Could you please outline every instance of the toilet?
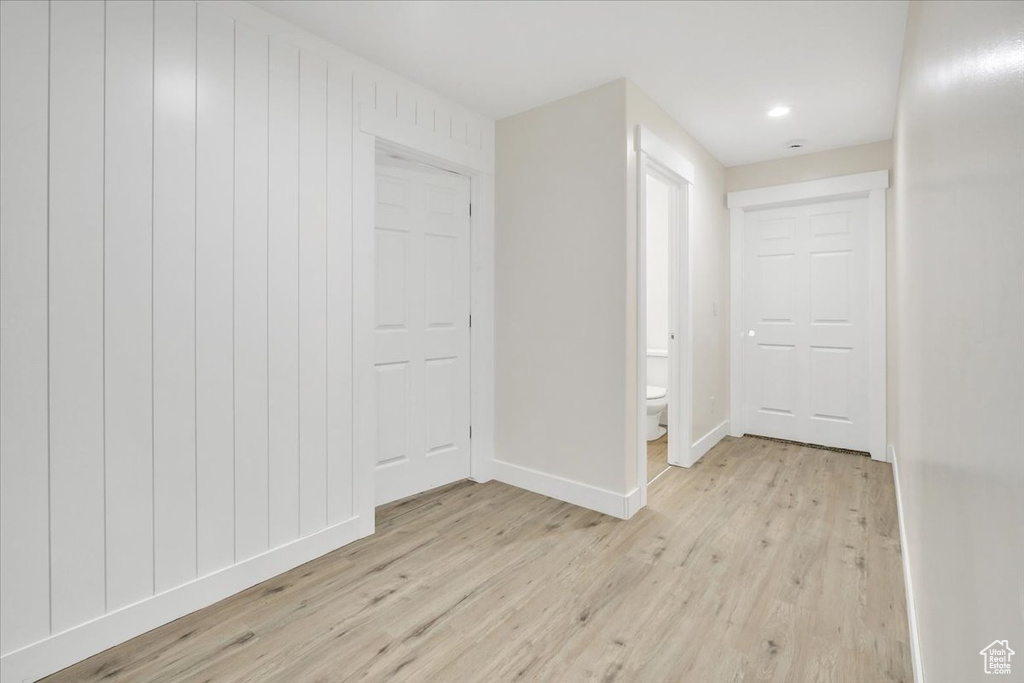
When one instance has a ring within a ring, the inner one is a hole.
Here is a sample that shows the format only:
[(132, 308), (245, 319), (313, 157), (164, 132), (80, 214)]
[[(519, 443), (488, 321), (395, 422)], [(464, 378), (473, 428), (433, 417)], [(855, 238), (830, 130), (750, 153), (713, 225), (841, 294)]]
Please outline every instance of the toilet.
[(668, 406), (668, 392), (666, 388), (649, 384), (646, 389), (647, 423), (646, 422), (647, 441), (653, 441), (658, 439), (665, 434), (667, 430), (661, 425), (662, 420), (662, 416)]
[(668, 384), (668, 355), (667, 350), (649, 348), (647, 352), (647, 387), (646, 406), (647, 410), (646, 437), (647, 441), (652, 441), (658, 439), (666, 433), (667, 413), (669, 406), (668, 392), (666, 388)]

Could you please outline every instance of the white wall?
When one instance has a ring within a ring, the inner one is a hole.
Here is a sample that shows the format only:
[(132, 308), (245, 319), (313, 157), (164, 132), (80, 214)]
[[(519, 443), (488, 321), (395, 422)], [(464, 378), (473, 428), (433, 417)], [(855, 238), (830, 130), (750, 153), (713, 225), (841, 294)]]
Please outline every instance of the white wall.
[(315, 557), (372, 530), (372, 475), (353, 454), (353, 263), (373, 256), (353, 252), (353, 113), (367, 106), (377, 122), (433, 145), (492, 161), (494, 124), (241, 2), (11, 2), (0, 4), (2, 71), (0, 86), (0, 241), (2, 245), (0, 465), (0, 680), (36, 678)]
[[(625, 94), (622, 80), (499, 121), (496, 126), (496, 246), (495, 250), (496, 376), (495, 477), (502, 479), (539, 472), (550, 481), (566, 480), (571, 490), (623, 495), (627, 490), (623, 422), (627, 399), (624, 368), (626, 319), (624, 242), (625, 206)], [(512, 482), (538, 489), (522, 478)]]
[[(693, 348), (691, 354), (693, 385), (692, 440), (696, 442), (708, 435), (729, 418), (729, 231), (728, 212), (725, 206), (725, 169), (719, 162), (634, 83), (627, 81), (627, 130), (630, 141), (637, 125), (643, 125), (695, 165), (695, 180), (691, 198), (694, 218), (690, 231)], [(626, 243), (630, 268), (636, 263), (635, 252), (637, 224), (635, 154), (631, 147), (628, 155)], [(627, 277), (627, 301), (631, 303), (627, 318), (627, 328), (630, 332), (626, 358), (635, 358), (636, 305), (635, 273), (631, 270)], [(635, 405), (635, 364), (627, 363), (625, 370), (628, 374), (627, 385), (630, 389), (629, 406)], [(635, 444), (636, 416), (631, 414), (627, 416), (627, 432)], [(635, 486), (635, 468), (630, 470), (631, 484)]]
[(895, 445), (906, 537), (925, 681), (986, 680), (979, 651), (995, 639), (1006, 639), (1017, 654), (1012, 661), (1013, 680), (1024, 680), (1024, 407), (1024, 67), (1024, 3), (910, 3), (895, 133), (896, 207), (894, 300), (899, 312), (897, 363), (899, 437)]

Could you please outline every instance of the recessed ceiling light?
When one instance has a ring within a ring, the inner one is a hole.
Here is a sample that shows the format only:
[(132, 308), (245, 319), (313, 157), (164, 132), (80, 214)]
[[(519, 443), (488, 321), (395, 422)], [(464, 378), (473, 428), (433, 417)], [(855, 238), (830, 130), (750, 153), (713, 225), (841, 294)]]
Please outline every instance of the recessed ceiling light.
[(767, 111), (767, 115), (772, 118), (785, 116), (790, 113), (791, 110), (789, 106), (779, 105)]

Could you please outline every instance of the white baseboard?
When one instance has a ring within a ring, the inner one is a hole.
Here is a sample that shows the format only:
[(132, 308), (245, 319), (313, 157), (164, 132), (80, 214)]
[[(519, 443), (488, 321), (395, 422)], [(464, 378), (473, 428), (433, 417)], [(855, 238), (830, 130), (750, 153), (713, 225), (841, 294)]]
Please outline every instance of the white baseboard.
[(629, 519), (640, 510), (640, 502), (641, 494), (639, 486), (632, 490), (632, 492), (625, 497), (625, 510), (624, 519)]
[(730, 420), (725, 420), (720, 424), (705, 435), (693, 443), (690, 450), (690, 461), (688, 466), (693, 465), (723, 439), (730, 431)]
[(214, 603), (356, 540), (364, 535), (360, 517), (353, 518), (193, 581), (102, 616), (0, 657), (0, 682), (9, 683), (36, 680), (171, 621)]
[(920, 650), (920, 644), (910, 565), (910, 558), (906, 534), (904, 513), (895, 447), (890, 444), (887, 448), (888, 461), (892, 464), (900, 540), (901, 553), (905, 583), (905, 589), (913, 676), (915, 683), (923, 683), (924, 679), (923, 667)]
[(639, 487), (628, 494), (617, 493), (522, 466), (495, 459), (492, 463), (492, 475), (495, 480), (542, 495), (622, 519), (627, 519), (634, 514), (639, 506)]

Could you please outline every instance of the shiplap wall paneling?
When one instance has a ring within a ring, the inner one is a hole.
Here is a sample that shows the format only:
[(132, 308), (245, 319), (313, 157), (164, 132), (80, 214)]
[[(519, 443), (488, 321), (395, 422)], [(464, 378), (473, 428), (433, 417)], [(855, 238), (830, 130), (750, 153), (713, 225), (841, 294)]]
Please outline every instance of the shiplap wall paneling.
[[(363, 287), (358, 296), (353, 292), (353, 345), (354, 393), (355, 397), (353, 435), (354, 456), (353, 469), (355, 481), (373, 480), (376, 461), (376, 426), (368, 422), (368, 407), (376, 404), (376, 373), (372, 362), (376, 306), (371, 295), (365, 291), (365, 284), (375, 280), (373, 260), (355, 257), (351, 265), (354, 285)], [(353, 131), (352, 145), (353, 188), (352, 237), (354, 254), (373, 254), (375, 237), (372, 229), (376, 179), (366, 171), (375, 168), (374, 138), (361, 130), (362, 122), (358, 121)], [(361, 119), (363, 108), (374, 107), (375, 87), (371, 78), (357, 70), (353, 73), (352, 92), (354, 113)], [(353, 505), (360, 517), (360, 525), (365, 533), (372, 533), (375, 525), (375, 493), (372, 488), (365, 492), (357, 488)]]
[(397, 118), (398, 114), (398, 91), (390, 82), (378, 80), (374, 82), (374, 105), (376, 110), (392, 118)]
[(44, 3), (28, 1), (0, 2), (0, 149), (0, 289), (0, 511), (0, 652), (9, 652), (50, 635), (49, 553), (47, 301), (48, 281), (47, 133), (49, 49), (49, 7)]
[(196, 578), (196, 418), (195, 365), (196, 127), (196, 4), (171, 0), (156, 0), (155, 11), (154, 83), (155, 87), (154, 133), (154, 188), (153, 263), (155, 586), (157, 593)]
[(452, 116), (449, 109), (442, 107), (435, 108), (434, 119), (434, 132), (438, 137), (445, 138), (450, 138), (452, 129)]
[(273, 548), (299, 537), (299, 264), (299, 48), (271, 38), (269, 72), (269, 170), (270, 174), (269, 217), (268, 307), (269, 323), (269, 454), (270, 476), (269, 507), (270, 543)]
[(466, 144), (468, 137), (467, 127), (468, 125), (468, 120), (464, 113), (455, 111), (452, 115), (451, 128), (451, 139), (456, 142), (462, 144)]
[(49, 288), (50, 348), (50, 460), (51, 628), (55, 633), (105, 613), (104, 490), (104, 369), (103, 326), (104, 314), (104, 3), (92, 0), (51, 2), (49, 208), (50, 213)]
[(434, 120), (435, 102), (430, 98), (423, 97), (418, 99), (416, 103), (416, 125), (425, 132), (432, 134), (434, 133)]
[(105, 299), (104, 332), (105, 353), (106, 476), (106, 554), (107, 610), (116, 609), (153, 595), (153, 546), (152, 284), (152, 163), (153, 72), (153, 5), (146, 2), (116, 2), (106, 4), (105, 176), (104, 181), (105, 233), (104, 245)]
[[(353, 232), (353, 163), (372, 164), (372, 142), (353, 136), (353, 98), (408, 130), (458, 155), (460, 144), (492, 154), (493, 126), (425, 91), (282, 24), (246, 3), (137, 0), (133, 2), (3, 0), (0, 7), (0, 419), (0, 663), (4, 679), (39, 676), (161, 623), (179, 594), (158, 594), (217, 572), (217, 577), (185, 593), (218, 598), (245, 587), (268, 566), (281, 566), (372, 531), (372, 471), (353, 459), (353, 257), (368, 247)], [(287, 545), (279, 560), (261, 553)], [(355, 514), (367, 516), (361, 524), (342, 525)], [(301, 540), (334, 524), (337, 531)]]
[(470, 147), (476, 149), (480, 149), (482, 145), (482, 129), (480, 123), (470, 118), (467, 122), (466, 144)]
[(328, 424), (327, 451), (328, 524), (336, 524), (354, 516), (352, 428), (353, 423), (352, 338), (352, 113), (352, 72), (347, 69), (330, 67), (328, 73), (327, 96), (328, 125), (327, 130), (327, 286), (327, 420)]
[(417, 99), (411, 92), (405, 91), (399, 91), (397, 94), (397, 118), (401, 121), (413, 125), (416, 123)]
[(234, 318), (235, 392), (235, 526), (236, 562), (268, 550), (268, 304), (267, 300), (268, 274), (268, 37), (236, 21), (235, 40), (235, 244)]
[(326, 442), (327, 423), (326, 414), (326, 301), (327, 297), (326, 264), (327, 139), (327, 62), (322, 58), (303, 51), (300, 55), (300, 99), (299, 270), (299, 346), (300, 496), (300, 534), (305, 535), (326, 527), (327, 519)]
[(197, 36), (196, 183), (196, 400), (197, 554), (199, 576), (234, 564), (234, 334), (233, 311), (234, 283), (234, 19), (201, 3)]

